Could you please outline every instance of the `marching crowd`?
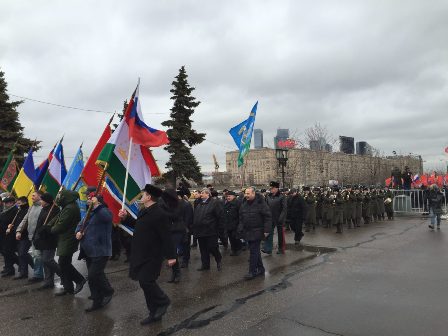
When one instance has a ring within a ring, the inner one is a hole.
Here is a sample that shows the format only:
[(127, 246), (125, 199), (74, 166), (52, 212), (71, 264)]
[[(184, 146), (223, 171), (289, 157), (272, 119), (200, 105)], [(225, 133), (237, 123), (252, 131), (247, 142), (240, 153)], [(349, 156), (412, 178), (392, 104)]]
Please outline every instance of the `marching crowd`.
[[(300, 189), (281, 189), (278, 182), (272, 180), (268, 190), (249, 187), (239, 191), (224, 190), (221, 195), (210, 185), (203, 189), (191, 191), (182, 185), (177, 189), (161, 189), (148, 183), (142, 191), (141, 210), (135, 219), (125, 209), (118, 213), (122, 225), (133, 231), (133, 236), (126, 237), (124, 245), (129, 262), (129, 274), (132, 279), (138, 281), (145, 295), (149, 316), (141, 321), (142, 325), (150, 324), (161, 320), (171, 301), (156, 282), (165, 259), (172, 271), (169, 282), (174, 283), (181, 281), (181, 269), (189, 268), (191, 247), (199, 246), (201, 263), (197, 271), (204, 272), (211, 270), (211, 256), (215, 259), (217, 271), (222, 271), (223, 265), (219, 244), (231, 250), (230, 256), (237, 256), (244, 250), (249, 250), (249, 267), (244, 279), (249, 280), (265, 275), (261, 252), (271, 256), (274, 248), (273, 239), (277, 233), (277, 254), (285, 254), (285, 230), (293, 230), (295, 243), (299, 245), (305, 233), (314, 232), (317, 225), (329, 229), (334, 228), (339, 235), (345, 228), (354, 229), (374, 221), (393, 220), (393, 193), (387, 188), (352, 186), (326, 188), (306, 187)], [(55, 199), (48, 193), (33, 192), (31, 207), (26, 196), (15, 199), (11, 194), (2, 194), (0, 205), (0, 248), (5, 264), (0, 276), (43, 283), (40, 290), (55, 288), (55, 274), (60, 277), (63, 289), (54, 295), (75, 295), (82, 290), (87, 281), (90, 289), (92, 304), (85, 312), (91, 312), (102, 308), (111, 301), (114, 291), (104, 272), (108, 260), (117, 254), (116, 224), (112, 223), (112, 213), (95, 187), (88, 187), (87, 192), (89, 208), (85, 219), (81, 220), (80, 211), (77, 201), (79, 195), (76, 191), (62, 190)], [(440, 229), (441, 193), (432, 185), (429, 200), (434, 217), (430, 228), (434, 229), (435, 222)], [(72, 264), (73, 255), (79, 250), (78, 259), (85, 259), (88, 271), (86, 279)], [(33, 269), (32, 277), (28, 276), (29, 266)]]

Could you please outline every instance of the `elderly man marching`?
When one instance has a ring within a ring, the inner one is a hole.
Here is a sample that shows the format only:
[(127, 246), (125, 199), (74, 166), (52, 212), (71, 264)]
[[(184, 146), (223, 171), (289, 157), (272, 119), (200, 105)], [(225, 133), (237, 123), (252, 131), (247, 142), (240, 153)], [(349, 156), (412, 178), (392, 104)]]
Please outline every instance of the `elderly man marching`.
[[(162, 194), (162, 190), (152, 185), (147, 184), (142, 192), (142, 196), (141, 201), (144, 207), (139, 213), (136, 220), (129, 220), (135, 222), (135, 229), (132, 241), (132, 245), (130, 259), (130, 277), (134, 280), (138, 280), (145, 296), (147, 307), (149, 311), (149, 316), (140, 322), (141, 325), (148, 325), (161, 320), (167, 309), (170, 304), (170, 300), (156, 282), (160, 274), (164, 258), (168, 259), (168, 266), (171, 267), (176, 263), (176, 252), (170, 236), (170, 220), (167, 213), (159, 206), (158, 201)], [(119, 216), (123, 221), (128, 217), (128, 213), (124, 210), (119, 210)]]
[(256, 193), (254, 187), (250, 187), (245, 189), (245, 198), (242, 202), (239, 213), (239, 226), (238, 231), (243, 233), (245, 239), (248, 243), (250, 253), (249, 266), (249, 271), (245, 278), (247, 280), (255, 279), (255, 277), (264, 275), (265, 271), (260, 252), (260, 246), (261, 240), (265, 239), (270, 234), (272, 227), (272, 223), (271, 212), (262, 195)]

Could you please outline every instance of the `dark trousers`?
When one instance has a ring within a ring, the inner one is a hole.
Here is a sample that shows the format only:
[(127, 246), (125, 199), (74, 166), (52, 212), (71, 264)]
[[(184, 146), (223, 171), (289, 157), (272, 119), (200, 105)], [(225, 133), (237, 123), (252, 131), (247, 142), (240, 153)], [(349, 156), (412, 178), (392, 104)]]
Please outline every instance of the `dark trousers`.
[(97, 303), (101, 303), (105, 296), (112, 295), (114, 291), (111, 286), (105, 274), (104, 270), (108, 261), (109, 257), (105, 256), (100, 257), (86, 257), (86, 263), (88, 271), (88, 282), (94, 304)]
[(185, 232), (171, 232), (171, 239), (176, 249), (176, 262), (172, 267), (173, 276), (174, 275), (178, 275), (180, 274), (179, 255), (183, 254), (183, 246), (184, 248), (183, 241), (185, 236)]
[(218, 237), (216, 236), (210, 236), (206, 237), (197, 237), (200, 250), (202, 265), (203, 268), (210, 268), (210, 255), (211, 253), (214, 257), (216, 262), (220, 263), (222, 259), (222, 257), (219, 251), (218, 242)]
[(187, 233), (182, 243), (182, 250), (183, 254), (182, 255), (182, 259), (184, 264), (188, 264), (190, 259), (190, 255), (191, 247), (190, 243), (192, 235), (191, 233)]
[(121, 246), (120, 233), (121, 229), (117, 227), (113, 226), (111, 234), (112, 248), (112, 258), (119, 257), (121, 254)]
[(60, 275), (60, 269), (58, 265), (54, 259), (55, 254), (55, 250), (42, 250), (41, 253), (43, 266), (44, 270), (44, 274), (45, 284), (50, 285), (54, 285), (54, 276), (56, 273), (59, 277)]
[(170, 301), (168, 297), (158, 285), (155, 280), (149, 281), (151, 280), (140, 280), (139, 283), (144, 293), (146, 302), (150, 315), (154, 315), (158, 307), (170, 304)]
[(236, 229), (234, 230), (228, 230), (228, 237), (230, 242), (231, 250), (234, 252), (240, 251), (242, 249), (242, 245), (241, 241), (238, 237)]
[(4, 269), (9, 273), (15, 273), (14, 264), (19, 264), (18, 258), (15, 252), (16, 248), (16, 242), (14, 241), (5, 242), (7, 241), (3, 242), (2, 250), (2, 253), (4, 257), (4, 263), (5, 261)]
[(255, 240), (253, 241), (248, 241), (249, 249), (250, 253), (249, 262), (249, 273), (253, 275), (259, 274), (260, 273), (264, 273), (265, 270), (263, 264), (261, 256), (260, 249), (261, 240)]
[(19, 270), (19, 274), (22, 275), (27, 276), (28, 274), (28, 266), (29, 264), (32, 268), (34, 265), (31, 255), (28, 253), (30, 246), (31, 248), (31, 243), (27, 238), (19, 241), (18, 242), (18, 256)]
[(78, 272), (72, 264), (72, 254), (67, 256), (60, 256), (58, 261), (60, 269), (61, 275), (61, 282), (65, 290), (69, 292), (74, 292), (74, 287), (73, 282), (78, 284), (85, 280), (83, 276)]
[(294, 232), (295, 233), (294, 238), (294, 240), (300, 242), (303, 236), (304, 236), (303, 229), (303, 221), (299, 218), (292, 218), (290, 222), (291, 228)]

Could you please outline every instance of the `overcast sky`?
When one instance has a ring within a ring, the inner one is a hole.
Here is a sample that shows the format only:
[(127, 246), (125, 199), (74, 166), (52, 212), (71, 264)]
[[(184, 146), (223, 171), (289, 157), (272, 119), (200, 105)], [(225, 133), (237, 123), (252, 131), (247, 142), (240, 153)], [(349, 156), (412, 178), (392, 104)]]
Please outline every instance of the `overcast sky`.
[[(448, 2), (436, 0), (424, 3), (420, 0), (286, 1), (202, 1), (171, 0), (167, 1), (28, 1), (4, 0), (0, 6), (0, 66), (5, 73), (9, 93), (58, 104), (105, 111), (120, 111), (124, 100), (129, 98), (140, 76), (142, 109), (146, 124), (162, 130), (161, 122), (169, 118), (171, 83), (182, 65), (186, 66), (190, 84), (196, 88), (193, 94), (201, 102), (194, 115), (194, 128), (207, 134), (206, 141), (192, 150), (205, 171), (212, 171), (213, 152), (224, 170), (225, 152), (236, 148), (227, 130), (247, 117), (255, 101), (259, 101), (255, 127), (263, 129), (266, 143), (271, 145), (277, 128), (289, 128), (298, 135), (318, 121), (334, 136), (344, 135), (354, 137), (356, 141), (366, 141), (388, 155), (392, 152), (421, 154), (427, 166), (442, 167), (448, 158), (443, 149), (448, 145), (446, 125), (448, 117)], [(36, 161), (40, 161), (63, 134), (68, 167), (79, 145), (83, 140), (85, 156), (89, 154), (110, 117), (108, 113), (86, 112), (26, 101), (19, 108), (21, 121), (27, 137), (42, 140), (42, 148)], [(154, 153), (161, 169), (169, 156), (163, 149), (156, 149)]]

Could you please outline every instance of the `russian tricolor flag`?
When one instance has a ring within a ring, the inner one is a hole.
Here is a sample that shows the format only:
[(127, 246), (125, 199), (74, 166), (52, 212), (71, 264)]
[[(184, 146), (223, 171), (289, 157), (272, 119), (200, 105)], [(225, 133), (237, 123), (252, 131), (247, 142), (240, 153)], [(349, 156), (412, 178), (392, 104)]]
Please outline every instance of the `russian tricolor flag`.
[(131, 97), (130, 101), (125, 113), (125, 119), (128, 125), (129, 129), (129, 137), (132, 138), (133, 143), (142, 145), (148, 147), (158, 147), (169, 143), (169, 140), (167, 136), (166, 132), (151, 128), (144, 123), (141, 110), (139, 98), (139, 86), (138, 84), (135, 91)]
[(413, 177), (413, 181), (414, 183), (419, 181), (420, 179), (420, 178), (419, 174), (417, 174)]

